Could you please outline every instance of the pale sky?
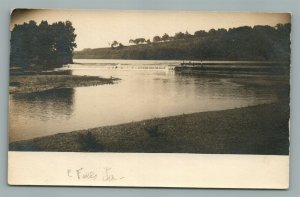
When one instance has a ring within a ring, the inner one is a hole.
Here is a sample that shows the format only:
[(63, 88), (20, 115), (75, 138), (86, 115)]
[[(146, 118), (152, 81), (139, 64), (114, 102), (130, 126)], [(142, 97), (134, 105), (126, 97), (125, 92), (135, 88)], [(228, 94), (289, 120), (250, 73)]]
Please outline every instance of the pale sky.
[(274, 26), (279, 23), (286, 23), (290, 22), (290, 15), (285, 13), (258, 13), (236, 12), (217, 12), (183, 11), (149, 11), (109, 10), (52, 10), (40, 10), (16, 10), (12, 13), (11, 22), (11, 30), (15, 24), (21, 24), (33, 20), (39, 24), (42, 20), (46, 20), (50, 23), (67, 20), (71, 21), (75, 29), (77, 48), (74, 50), (81, 50), (85, 48), (94, 48), (109, 47), (108, 43), (112, 43), (115, 40), (127, 46), (129, 39), (141, 38), (150, 39), (157, 35), (162, 36), (165, 32), (171, 36), (178, 32), (183, 32), (187, 31), (191, 34), (199, 30), (206, 30), (222, 28), (228, 29), (232, 27), (262, 25), (267, 25)]

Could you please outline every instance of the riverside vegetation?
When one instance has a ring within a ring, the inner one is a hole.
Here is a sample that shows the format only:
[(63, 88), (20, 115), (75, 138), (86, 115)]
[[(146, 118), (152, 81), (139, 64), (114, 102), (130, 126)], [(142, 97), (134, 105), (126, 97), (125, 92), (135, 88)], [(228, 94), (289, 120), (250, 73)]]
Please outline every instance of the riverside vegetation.
[(82, 86), (86, 86), (106, 84), (110, 84), (119, 79), (106, 79), (98, 77), (86, 76), (74, 76), (66, 71), (54, 71), (54, 69), (73, 62), (73, 51), (76, 47), (75, 38), (76, 38), (75, 29), (70, 21), (62, 22), (57, 22), (49, 25), (47, 21), (42, 21), (39, 25), (34, 21), (28, 21), (30, 22), (19, 25), (15, 25), (11, 33), (10, 73), (9, 93), (27, 93), (43, 91), (56, 88), (70, 88)]
[(291, 24), (279, 24), (274, 27), (257, 25), (253, 27), (246, 26), (227, 29), (212, 29), (208, 31), (200, 30), (195, 32), (194, 34), (179, 32), (172, 36), (165, 34), (161, 36), (155, 36), (151, 42), (150, 39), (140, 38), (132, 39), (128, 42), (133, 45), (127, 46), (114, 41), (111, 47), (106, 48), (86, 49), (74, 52), (74, 57), (80, 59), (114, 59), (169, 60), (245, 60), (252, 61), (256, 60), (263, 61), (290, 61), (290, 38)]

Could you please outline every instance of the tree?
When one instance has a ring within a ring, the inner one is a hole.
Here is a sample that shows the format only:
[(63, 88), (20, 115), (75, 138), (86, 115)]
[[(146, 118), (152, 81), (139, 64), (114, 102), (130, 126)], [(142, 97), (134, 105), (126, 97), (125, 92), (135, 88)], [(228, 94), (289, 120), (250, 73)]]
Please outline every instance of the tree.
[(221, 28), (217, 30), (217, 34), (222, 35), (223, 35), (228, 32), (227, 31), (225, 28)]
[(146, 39), (144, 38), (137, 38), (136, 40), (135, 38), (135, 43), (138, 44), (142, 44), (146, 42)]
[(144, 38), (138, 38), (134, 39), (130, 39), (129, 42), (130, 43), (136, 44), (136, 45), (145, 43), (146, 41), (146, 39)]
[(56, 61), (52, 64), (55, 66), (59, 66), (70, 63), (73, 63), (73, 51), (77, 46), (75, 42), (76, 34), (75, 35), (75, 30), (70, 21), (65, 21), (67, 22), (60, 22), (54, 23), (50, 26), (53, 30), (53, 34), (54, 38), (55, 38), (53, 51), (56, 58), (55, 59)]
[(192, 36), (187, 30), (184, 35), (184, 38), (187, 39), (193, 38), (193, 34)]
[(129, 43), (134, 44), (135, 44), (135, 42), (132, 38), (131, 40), (130, 38)]
[(35, 21), (29, 21), (29, 23), (25, 23), (21, 25), (15, 25), (11, 33), (11, 54), (10, 56), (11, 66), (20, 66), (25, 69), (34, 69), (40, 68), (49, 69), (61, 66), (64, 64), (73, 63), (73, 51), (76, 46), (75, 40), (76, 36), (75, 31), (70, 21), (53, 23), (52, 25), (49, 25), (47, 21), (42, 21), (38, 26)]
[(119, 43), (118, 48), (120, 48), (120, 49), (124, 47), (125, 46), (121, 43)]
[(111, 48), (114, 48), (118, 46), (120, 44), (116, 41), (113, 41), (112, 45), (111, 43)]
[(154, 36), (153, 38), (153, 42), (156, 43), (161, 41), (161, 40), (160, 36)]
[(195, 37), (202, 38), (206, 36), (207, 34), (208, 33), (203, 30), (199, 30), (201, 31), (196, 31), (194, 34)]
[(39, 58), (39, 60), (38, 64), (49, 66), (51, 66), (51, 62), (53, 62), (49, 60), (49, 57), (53, 58), (53, 54), (55, 51), (54, 46), (55, 38), (53, 35), (53, 34), (52, 30), (47, 21), (42, 21), (38, 27), (38, 34), (37, 36), (38, 42), (36, 46), (37, 49), (36, 53)]
[(16, 65), (20, 66), (24, 68), (28, 68), (32, 65), (37, 63), (38, 62), (36, 53), (39, 51), (37, 33), (37, 25), (35, 21), (29, 21), (29, 23), (25, 23), (22, 25), (16, 25), (11, 33), (11, 49), (10, 60), (12, 65)]
[(165, 33), (162, 37), (161, 40), (164, 41), (169, 41), (170, 40), (170, 36), (169, 35)]
[(185, 34), (181, 32), (179, 32), (175, 34), (174, 39), (177, 40), (184, 39), (185, 38)]
[(216, 32), (216, 30), (214, 29), (210, 29), (208, 33), (209, 36), (215, 36)]

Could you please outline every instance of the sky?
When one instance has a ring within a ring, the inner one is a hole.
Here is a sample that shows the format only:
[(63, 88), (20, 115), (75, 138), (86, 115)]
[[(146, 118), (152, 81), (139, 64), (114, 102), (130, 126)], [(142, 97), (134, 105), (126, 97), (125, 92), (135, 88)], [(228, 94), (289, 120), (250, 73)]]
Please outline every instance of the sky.
[(35, 21), (39, 24), (42, 20), (46, 20), (50, 23), (70, 20), (75, 28), (77, 48), (75, 50), (81, 50), (85, 48), (96, 48), (109, 47), (111, 43), (115, 40), (127, 46), (130, 39), (141, 38), (151, 39), (157, 35), (162, 36), (165, 32), (171, 36), (178, 32), (188, 32), (192, 34), (196, 31), (223, 28), (227, 29), (242, 26), (267, 25), (274, 26), (279, 23), (286, 23), (290, 22), (290, 15), (286, 13), (268, 13), (234, 12), (211, 12), (189, 11), (161, 11), (129, 10), (88, 10), (38, 9), (22, 9), (12, 11), (10, 29), (11, 31), (15, 24), (22, 24), (31, 20)]

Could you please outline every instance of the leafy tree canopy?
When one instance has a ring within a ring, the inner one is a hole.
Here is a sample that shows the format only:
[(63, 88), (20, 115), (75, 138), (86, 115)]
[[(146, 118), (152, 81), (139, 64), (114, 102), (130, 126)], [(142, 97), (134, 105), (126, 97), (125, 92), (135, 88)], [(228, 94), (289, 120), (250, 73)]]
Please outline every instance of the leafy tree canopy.
[(73, 62), (73, 51), (77, 46), (75, 42), (76, 35), (75, 30), (70, 21), (62, 22), (57, 22), (49, 25), (47, 21), (42, 21), (39, 25), (34, 21), (28, 21), (30, 22), (19, 25), (15, 25), (11, 33), (11, 47), (10, 62), (11, 66), (20, 66), (25, 69), (50, 69), (64, 65)]

